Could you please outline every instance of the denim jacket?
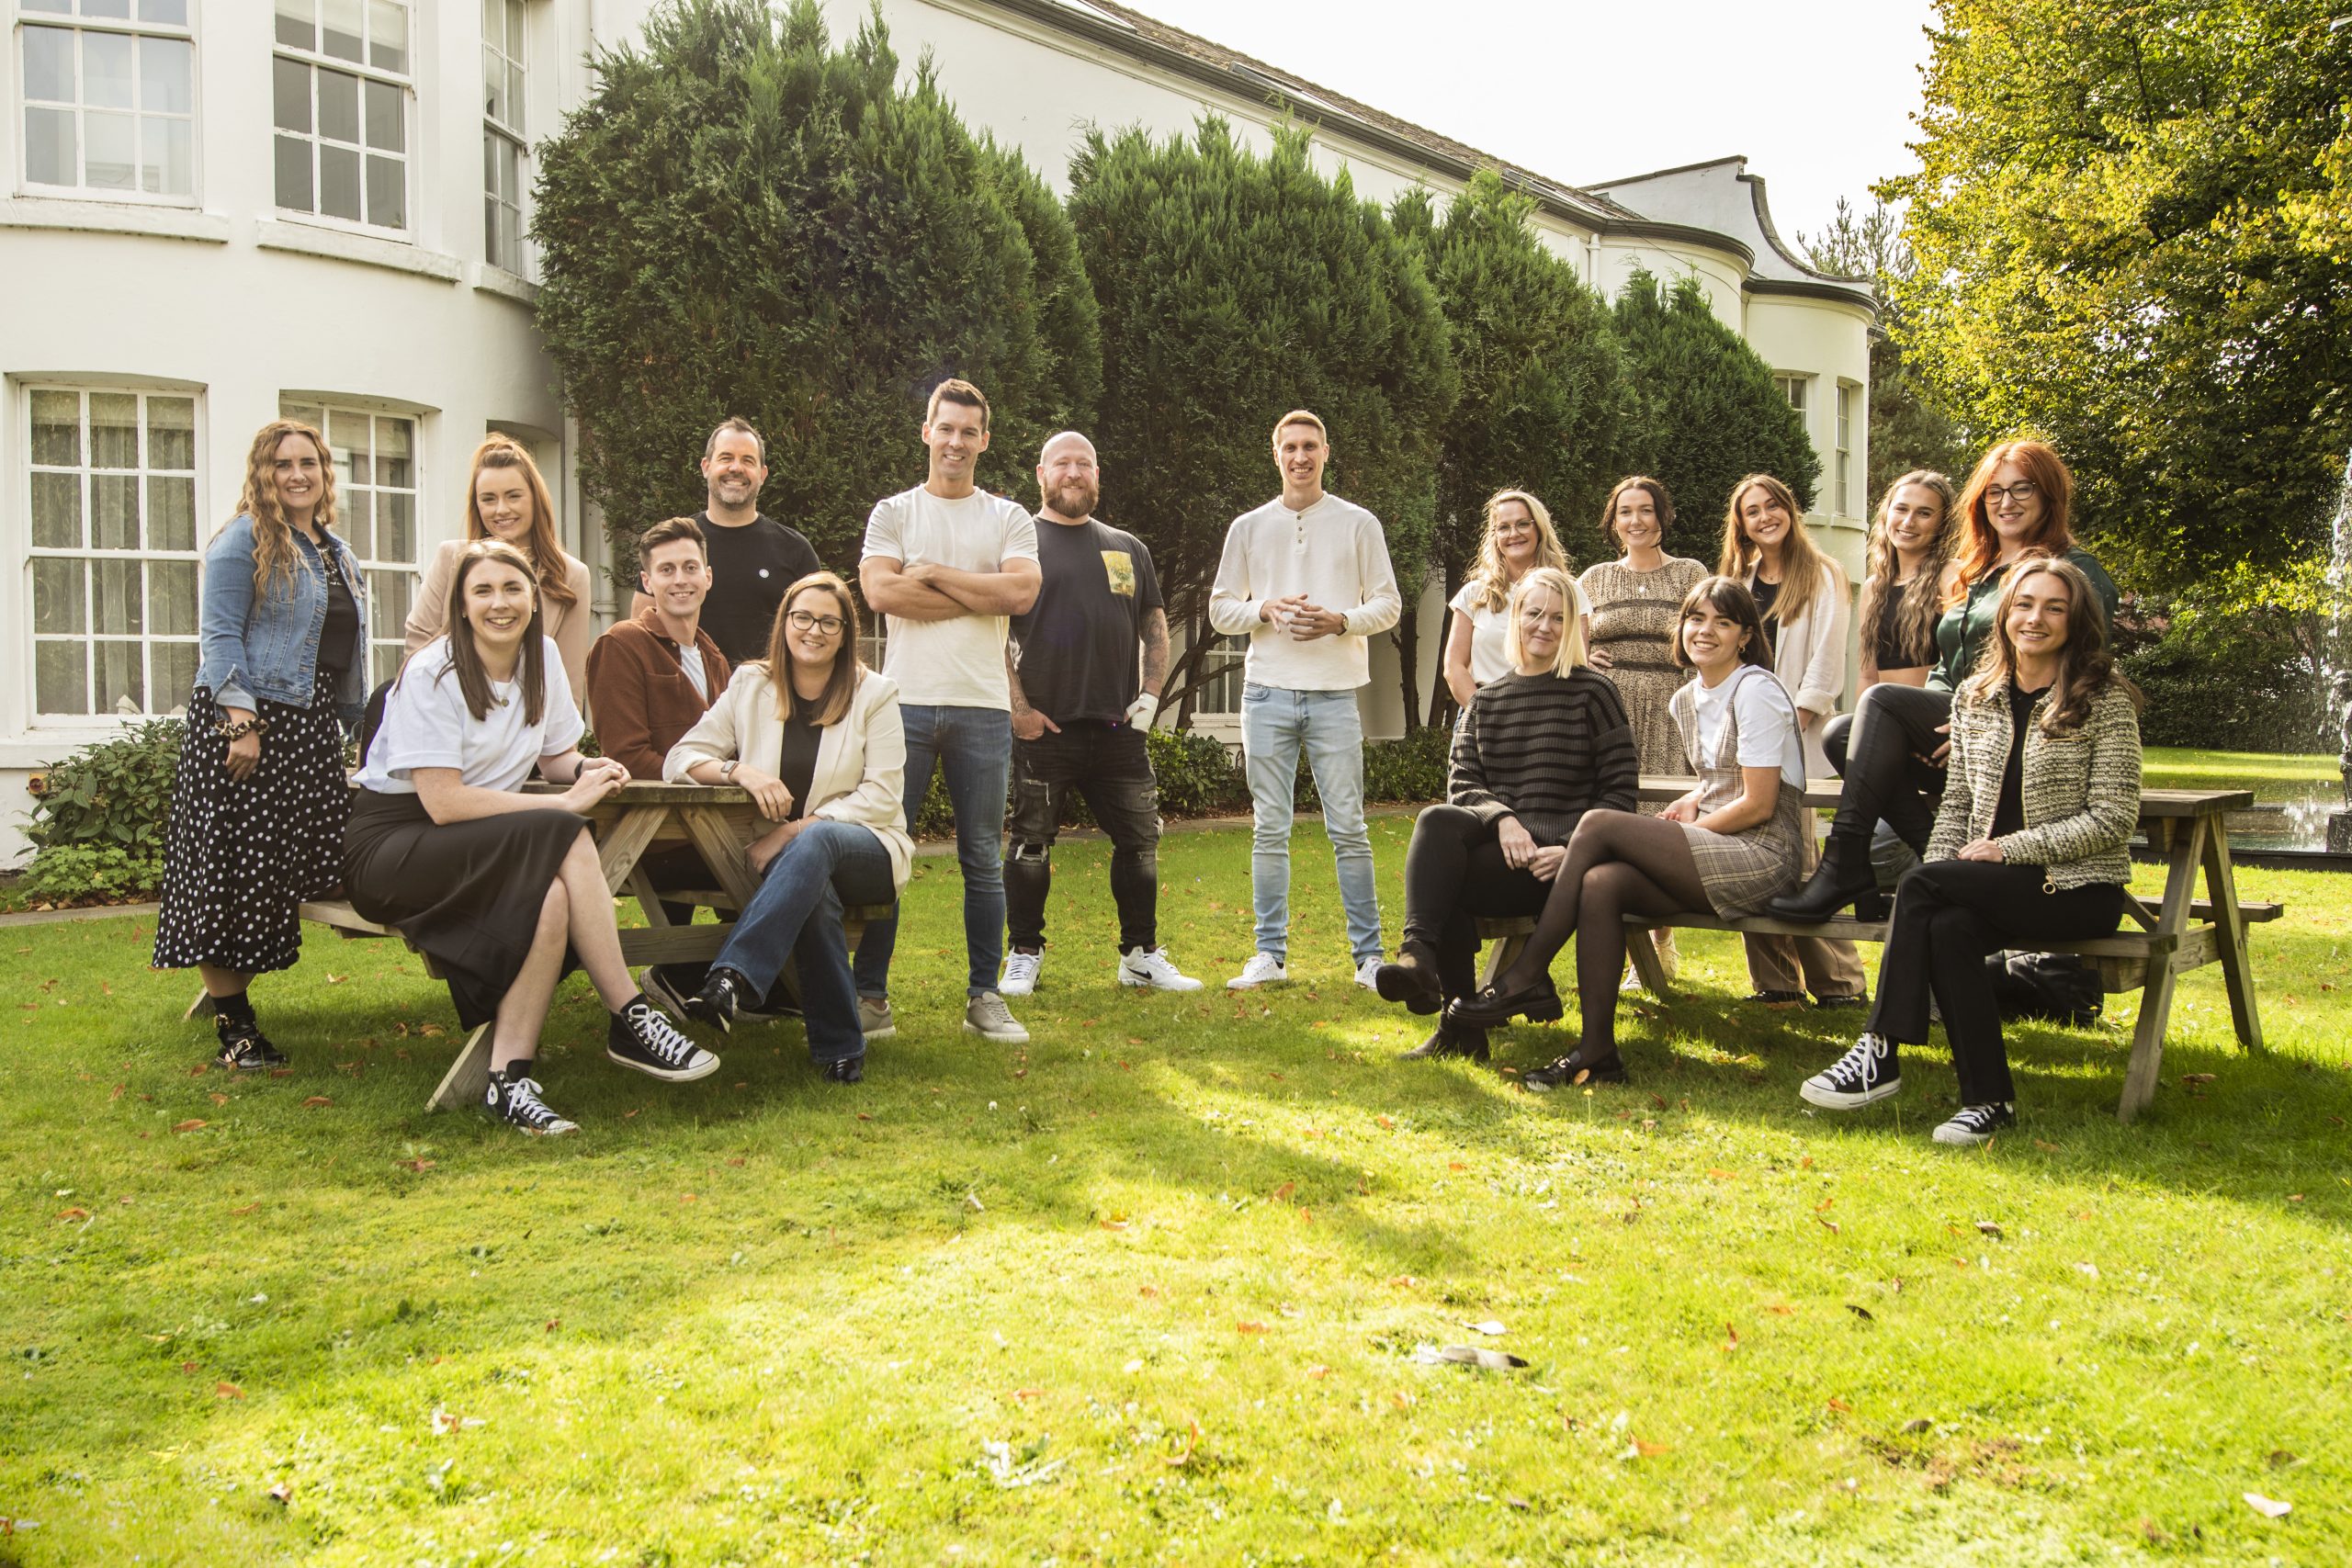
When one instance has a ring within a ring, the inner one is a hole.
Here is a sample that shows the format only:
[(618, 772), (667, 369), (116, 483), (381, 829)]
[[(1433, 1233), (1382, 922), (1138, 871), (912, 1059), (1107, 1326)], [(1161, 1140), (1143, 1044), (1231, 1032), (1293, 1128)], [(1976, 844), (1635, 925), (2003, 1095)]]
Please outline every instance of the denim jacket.
[[(202, 579), (198, 687), (209, 688), (219, 706), (254, 710), (259, 698), (308, 708), (314, 694), (318, 649), (325, 624), (329, 596), (316, 547), (299, 530), (293, 534), (299, 565), (289, 583), (255, 593), (254, 522), (242, 513), (224, 526), (206, 553)], [(336, 694), (340, 709), (355, 713), (367, 696), (367, 609), (364, 579), (346, 544), (331, 534), (327, 537), (359, 614), (356, 647)]]

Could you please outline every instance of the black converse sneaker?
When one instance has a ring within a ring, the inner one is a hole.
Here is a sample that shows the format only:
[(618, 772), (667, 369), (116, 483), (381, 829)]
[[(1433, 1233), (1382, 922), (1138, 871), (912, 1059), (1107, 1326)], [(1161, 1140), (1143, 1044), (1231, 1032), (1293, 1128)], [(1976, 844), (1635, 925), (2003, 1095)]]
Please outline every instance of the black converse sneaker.
[(666, 1014), (658, 1010), (640, 993), (610, 1019), (607, 1055), (611, 1060), (660, 1079), (675, 1082), (694, 1081), (717, 1071), (720, 1059), (702, 1048), (677, 1029)]
[(528, 1062), (512, 1064), (505, 1076), (492, 1074), (486, 1093), (487, 1113), (528, 1134), (553, 1136), (577, 1132), (577, 1124), (557, 1114), (540, 1100), (540, 1086), (526, 1075)]
[(710, 969), (700, 990), (684, 1002), (685, 1012), (696, 1020), (717, 1025), (723, 1033), (730, 1033), (736, 1017), (745, 1010), (744, 997), (748, 987), (743, 976), (732, 969), (714, 965)]
[(290, 1059), (272, 1044), (252, 1020), (232, 1021), (225, 1017), (216, 1017), (219, 1047), (212, 1061), (235, 1072), (256, 1072), (286, 1066)]
[(1999, 1131), (2015, 1126), (2016, 1119), (2013, 1105), (2005, 1101), (1966, 1106), (1933, 1131), (1932, 1139), (1936, 1144), (1952, 1145), (1975, 1145), (1988, 1143)]
[(1837, 1110), (1858, 1109), (1895, 1094), (1901, 1086), (1895, 1043), (1873, 1033), (1864, 1033), (1849, 1052), (1828, 1069), (1805, 1080), (1800, 1089), (1801, 1099), (1816, 1107)]

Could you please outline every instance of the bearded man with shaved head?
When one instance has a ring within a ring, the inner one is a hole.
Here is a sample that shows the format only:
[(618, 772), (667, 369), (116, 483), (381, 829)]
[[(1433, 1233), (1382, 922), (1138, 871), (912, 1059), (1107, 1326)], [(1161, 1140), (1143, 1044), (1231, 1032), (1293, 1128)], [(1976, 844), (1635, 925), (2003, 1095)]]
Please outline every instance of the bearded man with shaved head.
[(1010, 947), (1000, 990), (1008, 997), (1033, 994), (1042, 969), (1051, 852), (1068, 796), (1074, 788), (1114, 842), (1111, 884), (1119, 919), (1117, 978), (1122, 985), (1181, 991), (1199, 989), (1201, 982), (1182, 974), (1159, 942), (1156, 929), (1159, 821), (1156, 784), (1146, 743), (1169, 668), (1169, 624), (1148, 551), (1139, 539), (1092, 517), (1101, 492), (1095, 447), (1084, 434), (1063, 431), (1044, 444), (1036, 471), (1044, 504), (1035, 520), (1040, 583), (1034, 604), (1014, 618), (1006, 658), (1014, 743), (1011, 836), (1004, 871)]

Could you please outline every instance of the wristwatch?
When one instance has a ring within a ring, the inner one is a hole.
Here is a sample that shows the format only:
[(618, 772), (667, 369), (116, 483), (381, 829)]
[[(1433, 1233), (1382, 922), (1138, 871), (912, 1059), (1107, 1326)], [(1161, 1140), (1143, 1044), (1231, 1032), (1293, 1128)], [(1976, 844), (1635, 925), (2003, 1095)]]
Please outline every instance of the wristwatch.
[(735, 773), (740, 765), (740, 760), (729, 760), (721, 764), (719, 772), (722, 784), (730, 783)]

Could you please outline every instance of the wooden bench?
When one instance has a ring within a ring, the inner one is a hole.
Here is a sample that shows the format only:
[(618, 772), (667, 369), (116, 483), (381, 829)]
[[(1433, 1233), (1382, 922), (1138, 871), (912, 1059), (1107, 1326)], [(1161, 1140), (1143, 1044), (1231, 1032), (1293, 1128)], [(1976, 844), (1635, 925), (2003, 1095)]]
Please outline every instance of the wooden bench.
[[(2264, 1049), (2246, 946), (2247, 927), (2280, 919), (2284, 905), (2237, 900), (2224, 828), (2225, 815), (2252, 804), (2250, 791), (2151, 791), (2143, 792), (2140, 821), (2152, 851), (2165, 855), (2167, 867), (2165, 891), (2154, 908), (2134, 896), (2127, 901), (2126, 919), (2142, 928), (2087, 942), (2045, 944), (2036, 950), (2072, 953), (2095, 961), (2105, 991), (2143, 993), (2117, 1117), (2128, 1124), (2152, 1100), (2160, 1073), (2163, 1044), (2178, 976), (2213, 963), (2222, 965), (2238, 1041), (2251, 1052)], [(1888, 924), (1843, 915), (1815, 924), (1758, 917), (1727, 920), (1710, 913), (1679, 913), (1663, 918), (1626, 917), (1628, 931), (1644, 931), (1665, 927), (1884, 942)], [(1517, 957), (1534, 930), (1532, 919), (1481, 919), (1477, 934), (1492, 944), (1481, 984), (1491, 984)], [(1657, 998), (1670, 993), (1653, 944), (1637, 940), (1628, 943), (1629, 956), (1643, 986)], [(1692, 787), (1690, 779), (1645, 776), (1639, 795), (1646, 803), (1670, 802)], [(1805, 791), (1808, 807), (1835, 807), (1838, 782), (1815, 780)], [(2194, 896), (2199, 873), (2206, 883), (2206, 897)]]

